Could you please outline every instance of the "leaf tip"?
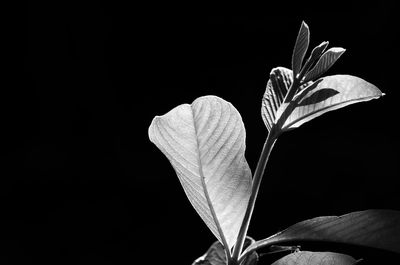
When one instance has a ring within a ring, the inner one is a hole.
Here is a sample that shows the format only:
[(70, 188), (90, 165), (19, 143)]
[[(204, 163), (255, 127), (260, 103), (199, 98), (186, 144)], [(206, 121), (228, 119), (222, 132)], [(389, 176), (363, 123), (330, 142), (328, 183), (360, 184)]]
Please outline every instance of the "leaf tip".
[(343, 54), (343, 53), (347, 50), (341, 47), (334, 47), (330, 49), (332, 52)]
[(301, 26), (301, 28), (306, 28), (304, 29), (309, 30), (309, 27), (305, 21), (303, 19)]
[(155, 124), (159, 118), (159, 116), (155, 116), (152, 120), (148, 129), (148, 136), (150, 141), (154, 143), (154, 128)]

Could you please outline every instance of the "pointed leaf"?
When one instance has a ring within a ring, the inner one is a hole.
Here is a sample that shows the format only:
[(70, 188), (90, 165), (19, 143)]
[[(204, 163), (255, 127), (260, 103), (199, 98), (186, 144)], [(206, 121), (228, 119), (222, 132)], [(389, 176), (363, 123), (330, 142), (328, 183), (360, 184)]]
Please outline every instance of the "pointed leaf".
[(278, 67), (271, 70), (269, 81), (268, 79), (266, 90), (263, 97), (261, 111), (263, 120), (268, 130), (270, 131), (277, 117), (277, 112), (282, 103), (293, 80), (292, 77), (292, 70), (282, 67)]
[(329, 69), (339, 58), (345, 51), (345, 49), (341, 48), (332, 48), (327, 51), (321, 56), (316, 64), (306, 75), (304, 79), (304, 83), (305, 82), (311, 81), (319, 77)]
[(315, 47), (312, 51), (309, 59), (312, 63), (320, 57), (325, 50), (329, 43), (328, 41), (324, 41), (319, 45)]
[(229, 249), (235, 244), (239, 229), (244, 216), (251, 190), (251, 172), (244, 156), (245, 148), (245, 129), (239, 112), (228, 102), (214, 96), (207, 96), (196, 99), (191, 105), (185, 104), (179, 106), (162, 116), (154, 118), (149, 129), (149, 138), (168, 158), (175, 170), (187, 196), (197, 212), (216, 237)]
[(378, 98), (384, 94), (376, 87), (370, 83), (358, 77), (347, 75), (335, 75), (325, 77), (316, 81), (300, 92), (283, 112), (280, 118), (283, 125), (282, 126), (283, 130), (288, 130), (299, 127), (304, 123), (309, 121), (327, 112), (344, 107), (348, 105), (373, 99)]
[(314, 241), (338, 243), (348, 244), (366, 247), (370, 247), (400, 253), (400, 211), (388, 210), (366, 210), (351, 213), (340, 216), (327, 216), (314, 218), (300, 222), (290, 227), (283, 231), (263, 240), (258, 241), (249, 247), (245, 252), (251, 252), (258, 248), (295, 241)]
[(330, 252), (320, 252), (298, 251), (300, 252), (295, 252), (284, 257), (273, 263), (272, 265), (352, 265), (357, 262), (355, 259), (348, 255), (338, 253)]
[(303, 60), (308, 48), (309, 44), (309, 42), (310, 34), (308, 25), (304, 22), (302, 22), (302, 24), (298, 34), (293, 52), (292, 57), (292, 68), (294, 76), (295, 78), (301, 69)]

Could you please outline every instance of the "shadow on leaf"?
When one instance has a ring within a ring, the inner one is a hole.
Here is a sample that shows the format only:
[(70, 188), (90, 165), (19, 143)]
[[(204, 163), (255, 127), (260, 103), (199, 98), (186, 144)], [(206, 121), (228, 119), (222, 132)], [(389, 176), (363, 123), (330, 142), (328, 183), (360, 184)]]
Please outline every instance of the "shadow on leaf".
[(315, 104), (322, 102), (340, 93), (340, 92), (334, 89), (330, 88), (324, 88), (314, 92), (314, 93), (309, 96), (305, 98), (300, 102), (299, 101), (298, 106), (303, 106)]

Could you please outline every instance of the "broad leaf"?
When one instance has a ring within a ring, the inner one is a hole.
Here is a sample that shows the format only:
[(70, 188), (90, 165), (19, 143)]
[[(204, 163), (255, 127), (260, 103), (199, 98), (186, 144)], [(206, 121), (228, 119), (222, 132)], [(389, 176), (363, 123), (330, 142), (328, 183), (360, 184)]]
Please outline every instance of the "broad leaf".
[(283, 130), (288, 130), (299, 127), (304, 123), (309, 121), (327, 112), (341, 108), (354, 103), (366, 101), (378, 98), (383, 95), (377, 87), (362, 79), (354, 76), (346, 75), (335, 75), (333, 76), (328, 76), (318, 80), (302, 90), (286, 108), (282, 110), (282, 114), (280, 118), (280, 122)]
[(269, 81), (268, 79), (266, 90), (263, 97), (261, 111), (263, 120), (268, 130), (270, 131), (277, 117), (277, 112), (283, 101), (291, 84), (293, 79), (291, 70), (283, 67), (278, 67), (271, 70)]
[(304, 22), (302, 22), (302, 24), (298, 34), (293, 52), (292, 57), (292, 68), (294, 76), (297, 76), (301, 69), (303, 60), (308, 48), (309, 44), (309, 42), (310, 34), (308, 25)]
[[(223, 246), (222, 245), (219, 241), (215, 241), (210, 247), (204, 255), (195, 260), (192, 264), (193, 265), (226, 265), (227, 261)], [(240, 264), (244, 265), (256, 265), (258, 261), (258, 255), (254, 250), (246, 259), (243, 263)], [(244, 247), (248, 247), (248, 246), (256, 241), (250, 237), (246, 237), (245, 244), (244, 242)]]
[(319, 59), (315, 66), (308, 72), (304, 78), (304, 82), (305, 82), (311, 81), (319, 77), (327, 71), (339, 58), (345, 51), (345, 49), (341, 48), (331, 48), (322, 55)]
[(348, 255), (338, 253), (330, 252), (320, 252), (298, 251), (300, 252), (295, 252), (284, 257), (273, 263), (272, 265), (352, 265), (358, 262), (355, 259)]
[(244, 216), (251, 190), (251, 172), (244, 156), (245, 148), (245, 129), (239, 112), (228, 102), (215, 96), (207, 96), (196, 99), (191, 105), (187, 104), (180, 105), (164, 115), (153, 119), (149, 129), (149, 138), (169, 159), (176, 172), (186, 194), (194, 208), (219, 241), (230, 248), (235, 244), (239, 229)]
[(251, 252), (258, 248), (296, 241), (316, 241), (338, 243), (349, 244), (366, 247), (370, 247), (400, 253), (400, 211), (388, 210), (366, 210), (351, 213), (340, 216), (331, 216), (319, 217), (303, 221), (296, 224), (283, 231), (276, 234), (266, 239), (258, 241), (245, 250), (245, 252)]

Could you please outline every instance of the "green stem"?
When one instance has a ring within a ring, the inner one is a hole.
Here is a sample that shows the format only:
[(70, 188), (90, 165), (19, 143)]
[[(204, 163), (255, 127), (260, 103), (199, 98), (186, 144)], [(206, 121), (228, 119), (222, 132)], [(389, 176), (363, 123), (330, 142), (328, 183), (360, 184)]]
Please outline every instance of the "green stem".
[(274, 126), (269, 133), (267, 138), (264, 144), (262, 152), (257, 165), (253, 180), (252, 189), (248, 204), (242, 224), (240, 228), (238, 238), (234, 248), (232, 256), (233, 260), (238, 260), (241, 253), (248, 229), (251, 218), (254, 208), (255, 203), (258, 193), (260, 185), (269, 156), (278, 136), (275, 129), (274, 130)]

